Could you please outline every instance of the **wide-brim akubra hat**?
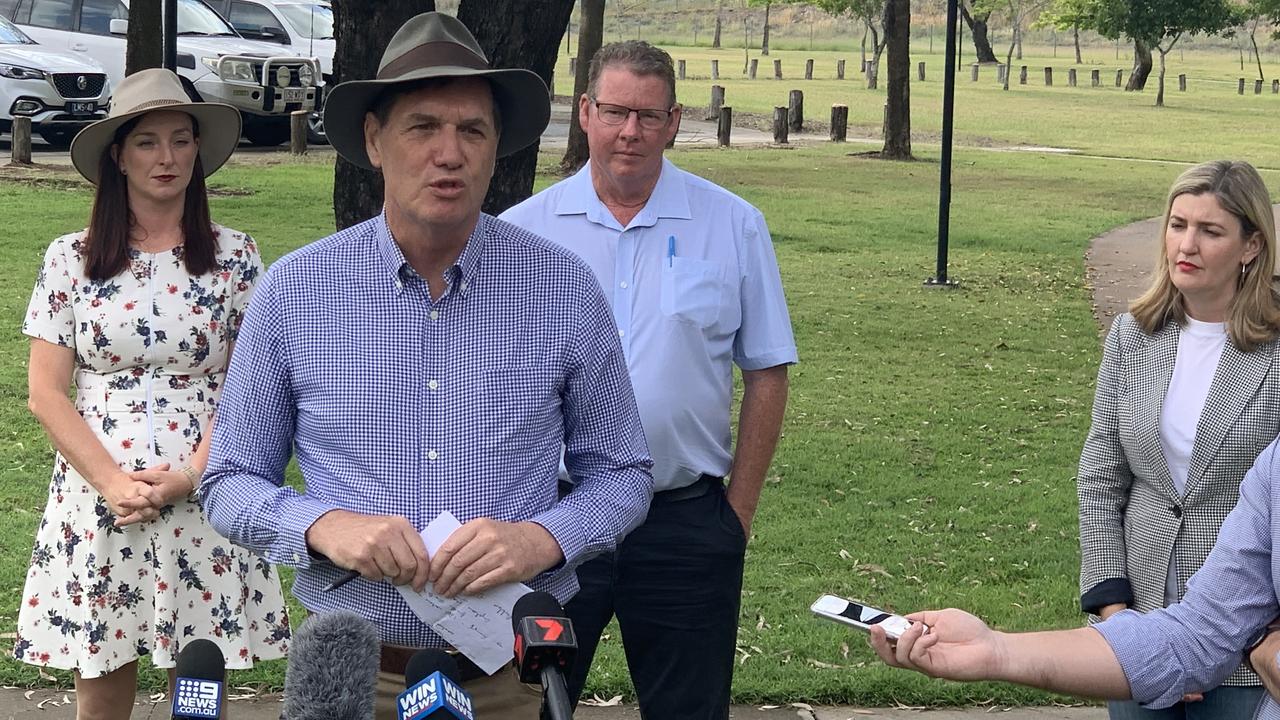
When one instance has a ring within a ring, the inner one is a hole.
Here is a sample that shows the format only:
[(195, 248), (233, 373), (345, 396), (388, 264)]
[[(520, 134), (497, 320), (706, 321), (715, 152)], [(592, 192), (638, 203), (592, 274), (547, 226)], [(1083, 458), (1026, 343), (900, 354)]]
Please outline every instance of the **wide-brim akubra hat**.
[(483, 78), (490, 83), (502, 126), (497, 147), (497, 157), (503, 157), (526, 147), (537, 140), (550, 120), (549, 89), (538, 75), (526, 69), (493, 69), (472, 33), (457, 18), (438, 12), (428, 12), (413, 17), (397, 30), (382, 57), (376, 79), (342, 82), (329, 92), (324, 111), (324, 125), (328, 141), (345, 159), (358, 166), (372, 170), (365, 146), (364, 119), (375, 99), (386, 90), (400, 84), (431, 78)]
[(199, 140), (199, 155), (206, 178), (222, 166), (236, 149), (241, 136), (241, 118), (237, 109), (227, 104), (192, 101), (185, 91), (178, 76), (168, 69), (152, 68), (136, 72), (126, 77), (114, 91), (109, 116), (85, 127), (74, 137), (70, 150), (71, 160), (81, 175), (95, 185), (98, 181), (99, 164), (102, 154), (111, 144), (118, 129), (127, 122), (148, 112), (160, 110), (180, 111), (192, 116), (198, 124)]

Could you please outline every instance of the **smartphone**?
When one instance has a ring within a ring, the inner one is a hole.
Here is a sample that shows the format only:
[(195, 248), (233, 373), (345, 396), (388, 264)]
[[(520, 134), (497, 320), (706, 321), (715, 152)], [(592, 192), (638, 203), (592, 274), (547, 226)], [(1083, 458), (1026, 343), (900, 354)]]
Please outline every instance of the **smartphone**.
[(912, 622), (903, 617), (858, 602), (827, 594), (820, 597), (811, 605), (811, 611), (817, 616), (868, 631), (872, 625), (878, 625), (884, 629), (888, 639), (897, 640), (910, 626)]

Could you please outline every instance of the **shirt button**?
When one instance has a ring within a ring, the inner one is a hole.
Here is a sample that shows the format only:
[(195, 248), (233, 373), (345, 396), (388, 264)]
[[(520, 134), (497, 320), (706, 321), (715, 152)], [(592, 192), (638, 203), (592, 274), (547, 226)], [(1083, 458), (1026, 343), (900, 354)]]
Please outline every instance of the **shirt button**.
[(296, 564), (300, 564), (301, 560), (300, 556), (298, 553), (294, 553), (292, 557), (294, 563)]
[(432, 310), (429, 316), (432, 321), (437, 320), (439, 316), (439, 312), (436, 310)]
[(465, 292), (468, 288), (468, 282), (462, 282), (461, 285), (461, 290)]
[(402, 282), (398, 280), (394, 282), (394, 284), (397, 290), (402, 289)]
[(438, 382), (433, 379), (428, 382), (428, 387), (433, 391), (438, 389)]
[(625, 289), (628, 287), (628, 283), (626, 281), (622, 281), (619, 286), (623, 289)]
[(621, 329), (619, 329), (618, 332), (619, 337), (623, 337), (625, 335), (625, 331)]
[(438, 452), (434, 450), (430, 450), (427, 454), (427, 458), (430, 460), (436, 460), (438, 456)]

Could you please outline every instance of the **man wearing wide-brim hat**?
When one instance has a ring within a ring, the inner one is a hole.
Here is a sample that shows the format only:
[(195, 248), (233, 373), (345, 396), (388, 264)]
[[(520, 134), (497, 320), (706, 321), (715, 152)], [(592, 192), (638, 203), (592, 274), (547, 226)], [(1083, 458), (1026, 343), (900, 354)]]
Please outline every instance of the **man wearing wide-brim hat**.
[[(517, 580), (565, 601), (578, 590), (573, 568), (592, 555), (609, 550), (645, 516), (652, 491), (651, 466), (614, 321), (590, 269), (572, 254), (541, 238), (480, 212), (497, 157), (536, 142), (549, 117), (548, 88), (528, 70), (492, 69), (470, 32), (455, 17), (429, 12), (409, 20), (390, 41), (376, 79), (343, 83), (331, 92), (325, 119), (330, 141), (347, 160), (383, 173), (386, 197), (381, 215), (291, 253), (274, 264), (262, 280), (241, 331), (224, 392), (202, 494), (211, 524), (230, 537), (298, 570), (294, 593), (311, 612), (352, 609), (378, 626), (382, 644), (378, 715), (394, 718), (394, 694), (403, 688), (405, 662), (417, 649), (448, 644), (408, 608), (394, 586), (426, 587), (444, 596), (470, 595)], [(540, 694), (517, 681), (513, 668), (480, 667), (459, 655), (461, 683), (472, 694), (477, 717), (536, 718)], [(429, 558), (418, 531), (447, 510), (463, 525)], [(556, 479), (563, 446), (565, 464), (581, 481), (573, 493), (557, 501)], [(296, 454), (307, 489), (300, 494), (282, 482), (291, 450)], [(324, 591), (351, 568), (362, 578)]]

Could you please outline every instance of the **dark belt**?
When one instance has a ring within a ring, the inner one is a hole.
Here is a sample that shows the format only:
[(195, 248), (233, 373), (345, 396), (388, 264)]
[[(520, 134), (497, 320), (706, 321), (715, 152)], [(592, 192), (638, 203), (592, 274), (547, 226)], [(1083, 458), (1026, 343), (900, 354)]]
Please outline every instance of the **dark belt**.
[[(404, 675), (409, 660), (420, 649), (394, 645), (382, 644), (380, 648), (380, 671), (398, 675)], [(458, 675), (455, 679), (460, 683), (466, 683), (487, 676), (485, 672), (463, 654), (451, 652), (458, 666)]]
[(702, 497), (719, 488), (723, 488), (723, 478), (703, 473), (695, 482), (686, 486), (658, 492), (653, 495), (652, 504), (665, 504), (689, 500)]

